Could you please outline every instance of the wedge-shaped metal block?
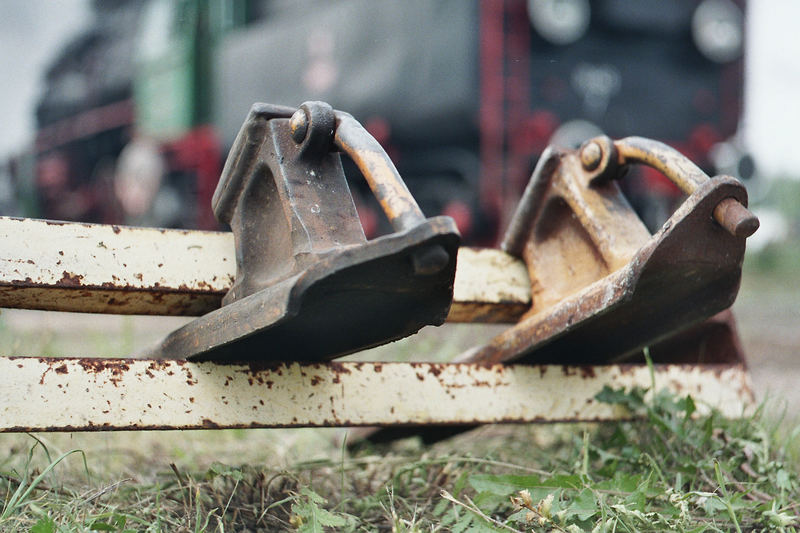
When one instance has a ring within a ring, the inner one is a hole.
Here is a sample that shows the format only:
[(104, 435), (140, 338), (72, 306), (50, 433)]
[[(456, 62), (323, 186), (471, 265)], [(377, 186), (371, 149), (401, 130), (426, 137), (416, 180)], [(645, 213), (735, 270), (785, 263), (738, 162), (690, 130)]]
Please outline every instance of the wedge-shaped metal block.
[[(212, 202), (216, 218), (232, 227), (236, 244), (237, 273), (234, 284), (223, 299), (223, 307), (191, 323), (170, 335), (152, 356), (201, 360), (274, 360), (290, 353), (298, 360), (324, 360), (408, 336), (428, 324), (439, 325), (445, 321), (452, 299), (459, 236), (453, 220), (445, 216), (426, 220), (384, 151), (357, 121), (321, 102), (308, 102), (298, 110), (261, 104), (254, 105), (232, 148)], [(366, 239), (342, 169), (339, 152), (347, 153), (360, 169), (394, 228), (394, 233), (370, 241)]]

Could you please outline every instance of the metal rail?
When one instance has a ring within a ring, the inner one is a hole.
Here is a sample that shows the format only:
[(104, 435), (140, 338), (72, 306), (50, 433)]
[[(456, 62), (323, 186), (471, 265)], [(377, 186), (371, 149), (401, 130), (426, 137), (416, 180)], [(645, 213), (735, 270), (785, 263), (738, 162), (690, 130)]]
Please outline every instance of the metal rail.
[[(642, 365), (614, 365), (589, 367), (406, 363), (335, 362), (315, 364), (281, 363), (267, 368), (160, 360), (0, 357), (0, 414), (0, 432), (43, 431), (83, 431), (281, 427), (302, 427), (425, 424), (470, 424), (520, 422), (595, 421), (631, 418), (626, 409), (598, 402), (594, 397), (606, 385), (616, 388), (651, 385), (649, 369)], [(742, 365), (707, 366), (655, 365), (656, 387), (667, 387), (681, 394), (691, 394), (703, 410), (713, 404), (729, 417), (741, 416), (751, 398), (748, 375)]]
[[(218, 308), (224, 295), (232, 285), (236, 268), (232, 233), (142, 228), (0, 217), (0, 307), (119, 314), (180, 315), (197, 316)], [(460, 249), (453, 304), (447, 321), (456, 322), (515, 322), (530, 305), (530, 287), (525, 266), (518, 260), (498, 250)]]

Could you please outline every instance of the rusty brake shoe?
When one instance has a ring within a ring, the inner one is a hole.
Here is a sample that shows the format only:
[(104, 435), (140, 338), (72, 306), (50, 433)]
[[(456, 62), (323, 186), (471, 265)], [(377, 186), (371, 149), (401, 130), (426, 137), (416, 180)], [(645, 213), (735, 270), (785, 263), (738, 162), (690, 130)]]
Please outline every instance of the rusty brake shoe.
[[(484, 345), (457, 358), (462, 362), (498, 363), (514, 361), (566, 364), (619, 362), (730, 307), (738, 292), (746, 238), (758, 228), (758, 219), (747, 210), (747, 194), (740, 182), (726, 175), (710, 178), (680, 153), (659, 142), (636, 137), (613, 141), (604, 136), (586, 142), (579, 151), (567, 151), (551, 148), (541, 158), (504, 239), (503, 249), (525, 260), (532, 283), (532, 307), (519, 322)], [(625, 200), (615, 180), (629, 163), (645, 164), (662, 172), (689, 195), (658, 232), (651, 236)]]
[[(451, 303), (457, 253), (460, 237), (451, 217), (425, 218), (380, 144), (351, 116), (320, 102), (307, 102), (297, 109), (265, 104), (254, 105), (232, 148), (213, 199), (215, 217), (232, 227), (236, 246), (237, 273), (234, 284), (223, 300), (223, 306), (170, 334), (151, 355), (196, 360), (266, 362), (291, 355), (295, 361), (325, 360), (411, 335), (424, 326), (443, 324)], [(341, 168), (340, 152), (348, 155), (362, 172), (395, 232), (367, 241)]]

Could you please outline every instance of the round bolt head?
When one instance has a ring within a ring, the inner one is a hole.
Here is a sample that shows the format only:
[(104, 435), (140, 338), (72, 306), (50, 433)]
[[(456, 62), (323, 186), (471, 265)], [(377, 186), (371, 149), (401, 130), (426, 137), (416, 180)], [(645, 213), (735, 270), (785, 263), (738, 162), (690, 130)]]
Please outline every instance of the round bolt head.
[(291, 116), (289, 125), (291, 136), (296, 143), (301, 143), (306, 138), (308, 127), (308, 117), (304, 109), (299, 109)]
[(591, 171), (597, 168), (602, 160), (603, 154), (602, 146), (595, 142), (590, 142), (581, 149), (580, 155), (580, 159), (584, 169)]

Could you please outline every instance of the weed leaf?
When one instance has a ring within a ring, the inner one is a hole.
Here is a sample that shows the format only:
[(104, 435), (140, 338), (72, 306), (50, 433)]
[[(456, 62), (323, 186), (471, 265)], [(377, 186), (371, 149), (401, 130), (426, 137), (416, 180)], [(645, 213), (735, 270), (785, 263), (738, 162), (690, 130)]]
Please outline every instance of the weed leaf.
[(56, 526), (55, 522), (52, 518), (48, 517), (43, 517), (38, 520), (30, 529), (30, 533), (54, 533), (56, 530)]

